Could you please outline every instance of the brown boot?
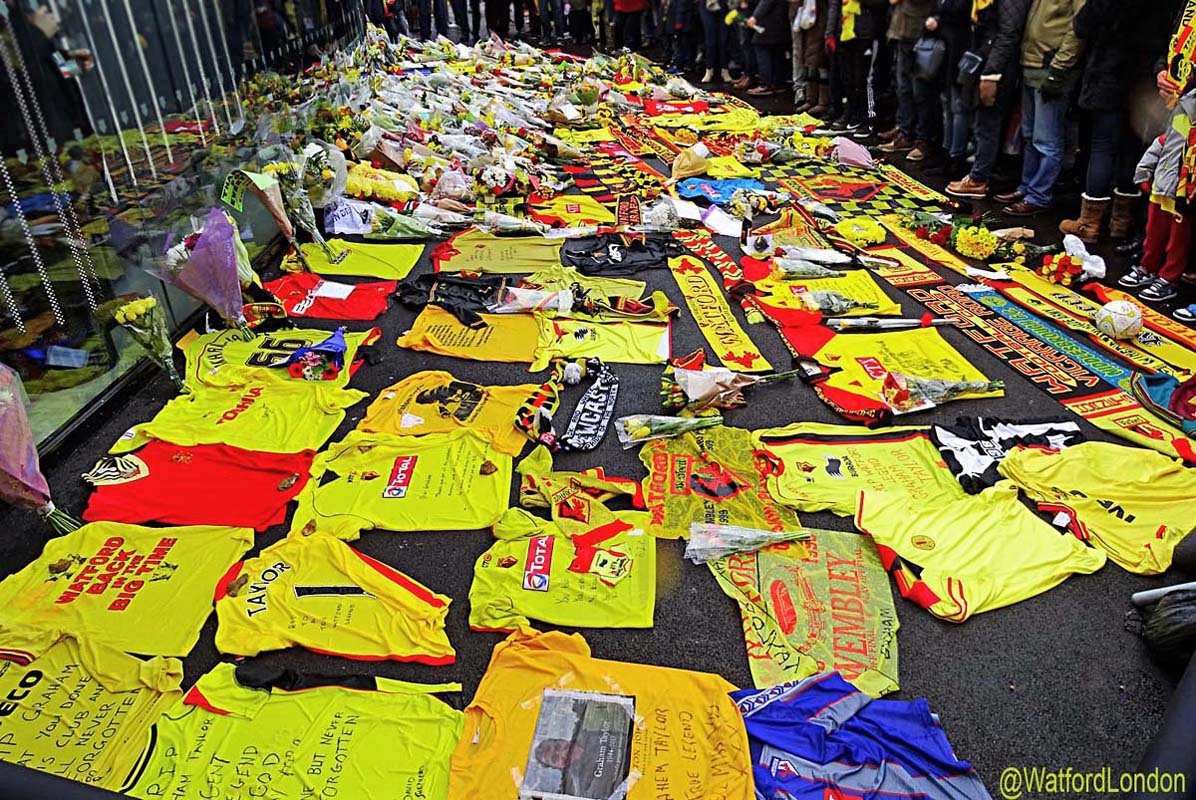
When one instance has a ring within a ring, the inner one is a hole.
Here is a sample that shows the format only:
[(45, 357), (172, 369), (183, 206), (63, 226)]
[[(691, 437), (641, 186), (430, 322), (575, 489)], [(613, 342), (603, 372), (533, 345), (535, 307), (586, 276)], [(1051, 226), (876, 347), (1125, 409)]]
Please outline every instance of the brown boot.
[(1117, 240), (1124, 240), (1130, 236), (1133, 226), (1133, 212), (1136, 204), (1141, 196), (1141, 192), (1135, 192), (1131, 194), (1124, 193), (1119, 190), (1115, 190), (1112, 205), (1112, 211), (1109, 226), (1109, 233), (1111, 238)]
[(819, 88), (820, 84), (815, 80), (806, 80), (805, 85), (803, 102), (795, 108), (795, 113), (807, 113), (812, 109), (817, 108), (819, 103)]
[(1081, 211), (1078, 219), (1062, 221), (1059, 226), (1060, 231), (1065, 234), (1077, 235), (1086, 244), (1097, 243), (1104, 218), (1108, 213), (1111, 203), (1111, 198), (1091, 198), (1085, 193), (1082, 197)]
[(822, 118), (828, 111), (831, 99), (829, 82), (824, 81), (817, 81), (817, 104), (806, 111), (809, 115), (818, 118)]

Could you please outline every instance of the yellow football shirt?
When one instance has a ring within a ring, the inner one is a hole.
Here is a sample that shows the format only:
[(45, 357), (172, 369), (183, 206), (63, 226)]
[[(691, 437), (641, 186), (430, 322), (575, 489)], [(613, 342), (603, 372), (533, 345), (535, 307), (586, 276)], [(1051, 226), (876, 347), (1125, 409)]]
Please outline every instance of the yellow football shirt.
[(357, 426), (359, 430), (400, 435), (422, 435), (430, 433), (443, 433), (465, 428), (478, 432), (490, 441), (497, 450), (516, 457), (530, 439), (514, 425), (519, 409), (540, 387), (534, 384), (485, 386), (463, 381), (444, 371), (421, 371), (381, 391)]
[(588, 195), (578, 194), (557, 195), (528, 205), (530, 215), (543, 222), (559, 226), (572, 227), (597, 224), (607, 224), (616, 222), (615, 214), (604, 205)]
[(1010, 453), (1001, 463), (998, 470), (1035, 500), (1041, 510), (1067, 516), (1069, 529), (1080, 539), (1104, 550), (1115, 563), (1132, 572), (1150, 575), (1165, 572), (1171, 564), (1174, 549), (1196, 526), (1196, 470), (1186, 468), (1179, 461), (1153, 451), (1104, 442), (1087, 442), (1057, 451), (1023, 447)]
[[(471, 430), (463, 429), (447, 433), (412, 437), (354, 431), (332, 445), (312, 462), (312, 479), (300, 494), (291, 529), (293, 533), (320, 531), (351, 540), (367, 529), (408, 531), (473, 530), (494, 524), (509, 505), (513, 458), (496, 450), (486, 439)], [(337, 478), (319, 485), (329, 472)]]
[(108, 452), (115, 454), (131, 452), (153, 438), (179, 445), (222, 444), (263, 452), (292, 453), (321, 448), (345, 417), (345, 410), (367, 396), (364, 392), (313, 383), (264, 381), (237, 388), (207, 388), (174, 398), (150, 421), (136, 425), (120, 437)]
[(707, 800), (753, 800), (752, 760), (742, 718), (727, 694), (735, 689), (718, 675), (594, 658), (582, 636), (522, 629), (495, 647), (488, 668), (465, 715), (464, 730), (452, 758), (448, 800), (516, 800), (520, 793), (519, 777), (526, 768), (544, 690), (549, 688), (622, 695), (634, 698), (636, 719), (631, 743), (630, 766), (640, 777), (629, 786), (628, 800), (692, 797)]
[(0, 633), (0, 695), (5, 698), (0, 726), (0, 760), (114, 791), (137, 765), (155, 719), (181, 696), (178, 685), (183, 676), (182, 664), (175, 658), (138, 659), (93, 638), (82, 639), (47, 627), (10, 629)]
[(854, 308), (841, 314), (827, 314), (827, 316), (865, 316), (898, 315), (902, 313), (900, 304), (891, 299), (867, 270), (846, 270), (840, 278), (800, 278), (788, 279), (775, 275), (754, 282), (759, 298), (769, 305), (785, 308), (815, 310), (817, 306), (810, 306), (811, 300), (803, 300), (803, 296), (816, 291), (831, 291), (868, 306)]
[(345, 365), (336, 378), (328, 381), (308, 382), (291, 377), (286, 367), (287, 359), (298, 349), (315, 345), (327, 339), (332, 332), (323, 330), (288, 329), (255, 336), (247, 340), (238, 330), (220, 331), (196, 337), (185, 349), (187, 362), (186, 381), (194, 391), (205, 387), (230, 388), (268, 381), (308, 386), (315, 384), (344, 388), (351, 377), (348, 367), (354, 360), (359, 347), (377, 341), (380, 331), (375, 328), (365, 332), (343, 334), (346, 344)]
[(936, 616), (954, 622), (963, 622), (974, 614), (1007, 606), (1049, 590), (1071, 575), (1092, 573), (1105, 564), (1107, 554), (1055, 529), (1019, 501), (1016, 486), (1004, 481), (976, 495), (930, 503), (911, 500), (908, 495), (883, 492), (861, 492), (855, 527), (874, 538), (884, 565), (893, 573), (901, 593)]
[(753, 431), (755, 446), (768, 455), (767, 486), (770, 494), (779, 501), (800, 511), (813, 512), (827, 510), (842, 516), (851, 516), (856, 512), (859, 491), (904, 491), (914, 500), (928, 502), (962, 497), (966, 494), (930, 439), (928, 429), (913, 427), (892, 427), (867, 430), (856, 426), (802, 422), (779, 428)]
[(354, 659), (409, 661), (437, 665), (452, 664), (455, 655), (443, 628), (450, 601), (400, 572), (357, 551), (335, 537), (318, 533), (308, 536), (290, 536), (263, 550), (259, 556), (234, 565), (220, 582), (216, 592), (216, 611), (219, 624), (215, 640), (218, 651), (237, 656), (252, 656), (266, 650), (300, 646), (316, 652)]
[(597, 297), (623, 297), (640, 300), (646, 289), (646, 283), (634, 279), (584, 275), (572, 267), (557, 264), (540, 270), (520, 280), (520, 286), (548, 291), (574, 290), (579, 287), (585, 292)]
[(647, 515), (642, 512), (620, 512), (599, 524), (572, 526), (577, 532), (571, 535), (556, 524), (536, 517), (521, 508), (509, 509), (491, 531), (497, 541), (476, 561), (470, 595), (470, 627), (475, 630), (514, 630), (528, 624), (531, 618), (559, 626), (648, 628), (652, 626), (655, 594), (655, 539), (644, 532)]
[(536, 314), (479, 314), (486, 325), (481, 328), (471, 328), (463, 324), (450, 312), (438, 306), (429, 305), (419, 315), (408, 332), (399, 337), (397, 344), (401, 347), (460, 358), (490, 362), (529, 363), (534, 360), (540, 329)]
[(497, 274), (532, 273), (544, 268), (560, 266), (560, 252), (564, 239), (537, 236), (502, 236), (471, 228), (453, 236), (437, 248), (433, 255), (436, 272), (467, 272)]
[(706, 562), (724, 592), (737, 602), (741, 614), (750, 670), (756, 687), (765, 688), (833, 669), (862, 691), (877, 697), (898, 689), (898, 622), (888, 578), (872, 540), (859, 534), (806, 528), (808, 541), (780, 543), (755, 552), (740, 553)]
[(776, 531), (800, 530), (801, 524), (795, 511), (773, 499), (766, 486), (766, 464), (757, 458), (750, 431), (724, 426), (716, 426), (672, 438), (649, 441), (641, 448), (640, 459), (649, 472), (642, 483), (645, 500), (651, 516), (649, 531), (654, 535), (667, 538), (688, 537), (691, 523), (700, 522)]
[[(398, 280), (404, 280), (418, 262), (425, 248), (424, 244), (368, 243), (355, 242), (350, 243), (340, 239), (332, 239), (327, 242), (335, 257), (330, 260), (322, 247), (313, 243), (299, 245), (312, 271), (320, 275), (336, 275), (369, 277)], [(292, 252), (283, 262), (282, 269), (289, 271), (304, 271), (303, 265)]]
[(238, 683), (233, 664), (218, 664), (164, 714), (154, 728), (154, 736), (143, 757), (144, 762), (121, 790), (132, 797), (201, 800), (205, 798), (340, 798), (346, 800), (379, 796), (436, 798), (445, 796), (449, 775), (449, 759), (462, 727), (462, 714), (433, 696), (431, 692), (460, 691), (460, 684), (420, 685), (382, 678), (368, 679), (368, 688), (356, 681), (346, 686), (326, 685), (289, 691), (278, 688), (249, 688)]
[(671, 323), (667, 321), (627, 321), (597, 322), (590, 318), (551, 317), (535, 314), (534, 318), (539, 322), (538, 344), (530, 371), (545, 369), (553, 358), (573, 359), (597, 357), (608, 363), (645, 364), (664, 364), (671, 355)]
[(212, 592), (224, 571), (253, 545), (253, 529), (206, 526), (152, 528), (113, 522), (96, 522), (48, 541), (40, 557), (22, 570), (0, 582), (0, 615), (3, 624), (65, 630), (128, 652), (149, 655), (185, 655), (190, 652), (211, 609)]

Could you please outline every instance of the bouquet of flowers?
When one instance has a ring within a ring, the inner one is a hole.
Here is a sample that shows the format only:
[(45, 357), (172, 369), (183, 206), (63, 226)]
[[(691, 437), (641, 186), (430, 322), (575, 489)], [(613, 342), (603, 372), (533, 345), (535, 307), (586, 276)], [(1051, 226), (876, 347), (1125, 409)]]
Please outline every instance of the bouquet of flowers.
[(698, 417), (690, 418), (637, 414), (619, 418), (616, 422), (616, 431), (623, 449), (628, 449), (644, 442), (656, 439), (675, 437), (685, 433), (721, 425), (723, 421), (721, 416)]
[(856, 300), (836, 291), (828, 290), (814, 290), (801, 293), (798, 298), (805, 309), (831, 315), (841, 315), (857, 308), (869, 309), (878, 307), (875, 303), (870, 303)]
[(172, 357), (172, 347), (165, 322), (156, 297), (149, 296), (126, 303), (115, 310), (114, 319), (134, 340), (146, 350), (149, 357), (167, 373), (179, 392), (189, 392), (178, 372)]
[(835, 225), (835, 230), (846, 239), (858, 247), (863, 247), (883, 243), (887, 235), (886, 231), (877, 221), (869, 217), (856, 216), (844, 219)]
[(79, 528), (81, 523), (68, 514), (56, 508), (51, 500), (48, 484), (40, 469), (38, 454), (25, 410), (25, 392), (17, 373), (5, 365), (0, 363), (0, 497), (7, 503), (36, 511), (57, 536)]
[(374, 211), (371, 222), (372, 230), (363, 236), (369, 240), (383, 240), (388, 241), (412, 239), (422, 240), (444, 235), (443, 231), (436, 223), (409, 215), (399, 213), (380, 207)]
[(376, 168), (363, 162), (358, 162), (349, 167), (346, 182), (345, 192), (348, 196), (364, 199), (370, 199), (382, 202), (399, 202), (417, 199), (419, 195), (419, 185), (409, 175)]
[(165, 252), (155, 273), (161, 279), (211, 307), (229, 326), (240, 328), (248, 335), (243, 312), (240, 274), (252, 275), (247, 253), (239, 237), (235, 223), (220, 209), (211, 208), (202, 230), (191, 234)]
[(842, 277), (845, 273), (839, 270), (834, 270), (812, 262), (796, 258), (777, 257), (773, 259), (773, 265), (779, 272), (781, 278), (831, 278)]
[(719, 367), (710, 367), (703, 369), (692, 369), (676, 367), (662, 375), (662, 404), (666, 409), (675, 410), (686, 408), (692, 412), (713, 408), (727, 409), (741, 407), (747, 403), (742, 390), (748, 387), (786, 380), (804, 374), (800, 369), (766, 375), (747, 375)]
[(810, 530), (785, 531), (780, 532), (700, 522), (692, 522), (690, 526), (690, 535), (684, 556), (696, 565), (739, 553), (757, 551), (775, 544), (786, 542), (801, 542), (808, 541), (813, 537)]
[(898, 415), (932, 408), (941, 403), (969, 394), (982, 394), (1004, 390), (1003, 381), (959, 381), (936, 378), (927, 378), (899, 373), (889, 372), (885, 377), (882, 387), (882, 394), (885, 401)]
[(287, 368), (291, 377), (307, 381), (330, 380), (335, 379), (344, 367), (344, 361), (347, 350), (347, 344), (344, 338), (344, 328), (340, 327), (323, 342), (314, 345), (297, 349), (287, 360)]
[(1082, 260), (1067, 254), (1049, 254), (1044, 256), (1041, 265), (1034, 271), (1039, 275), (1055, 283), (1065, 286), (1070, 286), (1075, 282), (1082, 280), (1084, 265)]

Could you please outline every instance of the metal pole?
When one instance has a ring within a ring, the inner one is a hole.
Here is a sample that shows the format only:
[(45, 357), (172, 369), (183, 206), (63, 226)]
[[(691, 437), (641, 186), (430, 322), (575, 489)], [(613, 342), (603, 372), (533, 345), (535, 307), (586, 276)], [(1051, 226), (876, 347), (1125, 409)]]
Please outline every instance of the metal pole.
[(214, 66), (221, 91), (222, 104), (229, 127), (233, 125), (232, 117), (227, 106), (227, 92), (225, 88), (223, 74), (219, 66), (218, 57), (213, 40), (210, 23), (205, 6), (206, 0), (197, 0), (205, 35)]
[(135, 21), (129, 0), (122, 0), (130, 26), (133, 33), (140, 64), (146, 84), (150, 94), (158, 123), (160, 128), (164, 145), (169, 161), (173, 164), (174, 160), (167, 132), (164, 123), (160, 106), (153, 82), (151, 78), (143, 47), (140, 44), (140, 34)]
[[(187, 62), (186, 55), (184, 51), (176, 17), (173, 7), (173, 0), (161, 0), (167, 9), (171, 27), (186, 81), (192, 105), (192, 111), (199, 126), (199, 134), (202, 146), (206, 147), (206, 139), (203, 122), (200, 116), (195, 88)], [(181, 96), (179, 100), (181, 106)]]
[(131, 84), (119, 42), (116, 36), (114, 25), (107, 4), (107, 0), (99, 0), (99, 5), (103, 13), (108, 29), (110, 39), (116, 55), (119, 71), (131, 105), (134, 117), (141, 139), (152, 177), (156, 178), (157, 174), (151, 150), (145, 132), (143, 122)]
[(244, 108), (237, 84), (236, 77), (232, 70), (232, 58), (228, 48), (226, 24), (222, 13), (220, 0), (215, 0), (214, 8), (220, 33), (220, 39), (228, 67), (230, 79), (233, 85), (233, 92), (237, 104), (240, 126), (243, 127), (245, 122)]
[(190, 13), (187, 0), (181, 0), (183, 14), (186, 21), (190, 40), (197, 60), (197, 65), (204, 91), (208, 104), (213, 127), (217, 136), (220, 135), (219, 123), (211, 97), (209, 82), (202, 62), (202, 58)]
[(63, 203), (59, 188), (66, 184), (55, 154), (51, 151), (51, 139), (18, 44), (13, 38), (11, 55), (6, 44), (0, 47), (0, 56), (13, 87), (15, 97), (22, 119), (29, 134), (42, 176), (50, 188), (51, 199), (65, 232), (72, 259), (90, 309), (94, 311), (97, 307), (94, 289), (100, 286), (89, 254), (83, 246), (84, 239), (71, 203)]
[(0, 179), (12, 200), (16, 216), (30, 250), (32, 259), (50, 303), (51, 309), (56, 322), (60, 325), (65, 324), (65, 319), (55, 293), (54, 288), (38, 249), (11, 178), (3, 159), (0, 159)]
[(137, 187), (138, 183), (128, 150), (123, 138), (122, 131), (110, 90), (92, 31), (87, 11), (85, 0), (81, 0), (80, 16), (82, 20), (89, 47), (107, 104), (114, 128), (133, 187)]

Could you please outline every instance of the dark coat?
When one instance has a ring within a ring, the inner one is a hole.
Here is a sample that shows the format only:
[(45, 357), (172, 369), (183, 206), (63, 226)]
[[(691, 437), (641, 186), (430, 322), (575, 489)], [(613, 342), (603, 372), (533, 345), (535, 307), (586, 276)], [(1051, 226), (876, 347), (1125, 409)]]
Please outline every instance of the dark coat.
[(756, 20), (756, 24), (764, 30), (755, 34), (754, 43), (765, 46), (788, 45), (791, 40), (791, 36), (788, 15), (788, 8), (786, 0), (760, 0), (752, 13)]
[(1088, 0), (1073, 22), (1075, 34), (1087, 44), (1087, 54), (1078, 105), (1087, 110), (1108, 111), (1125, 109), (1130, 88), (1142, 83), (1154, 83), (1153, 62), (1167, 48), (1172, 22), (1183, 0), (1154, 0), (1146, 4), (1138, 0)]
[(945, 62), (948, 82), (954, 82), (960, 59), (970, 45), (971, 21), (971, 0), (938, 0), (933, 15), (938, 21), (938, 26), (935, 32), (947, 45)]
[[(861, 9), (856, 18), (854, 28), (857, 40), (866, 41), (881, 38), (887, 29), (887, 14), (888, 4), (887, 0), (860, 0)], [(842, 0), (830, 0), (826, 37), (841, 41), (842, 15)]]
[(980, 13), (979, 21), (973, 26), (971, 49), (986, 60), (980, 72), (985, 75), (999, 74), (1004, 77), (1015, 78), (1020, 74), (1020, 49), (1026, 20), (1032, 0), (998, 0)]

